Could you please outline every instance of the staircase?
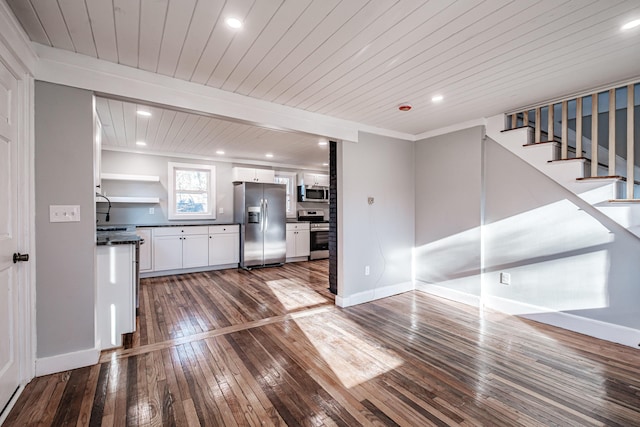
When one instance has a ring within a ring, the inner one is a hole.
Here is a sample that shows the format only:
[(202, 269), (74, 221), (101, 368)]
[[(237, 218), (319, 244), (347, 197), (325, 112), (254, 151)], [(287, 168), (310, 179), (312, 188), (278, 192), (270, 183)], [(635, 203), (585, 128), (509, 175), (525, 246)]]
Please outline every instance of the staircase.
[[(640, 238), (640, 183), (634, 183), (634, 194), (627, 197), (627, 185), (626, 178), (619, 176), (604, 176), (590, 177), (591, 164), (589, 160), (584, 158), (575, 158), (560, 160), (560, 143), (553, 141), (534, 143), (534, 129), (528, 126), (506, 131), (504, 131), (504, 115), (499, 115), (487, 119), (486, 130), (488, 136), (537, 169), (596, 208), (635, 235)], [(598, 170), (599, 174), (606, 174), (606, 168), (599, 166)]]

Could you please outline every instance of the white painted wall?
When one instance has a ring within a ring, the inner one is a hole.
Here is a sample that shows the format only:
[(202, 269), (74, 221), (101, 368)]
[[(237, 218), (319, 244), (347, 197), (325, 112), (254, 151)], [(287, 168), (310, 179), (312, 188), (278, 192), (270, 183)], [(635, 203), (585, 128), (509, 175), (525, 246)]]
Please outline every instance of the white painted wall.
[[(414, 288), (411, 279), (411, 252), (414, 236), (414, 207), (413, 142), (364, 133), (360, 133), (358, 143), (343, 142), (339, 146), (339, 207), (339, 240), (343, 243), (338, 252), (340, 268), (337, 305), (347, 306), (405, 291)], [(365, 276), (365, 265), (370, 265), (370, 274)], [(374, 203), (369, 206), (367, 197), (374, 197)]]
[(415, 158), (416, 203), (415, 264), (415, 279), (423, 283), (418, 283), (418, 287), (427, 286), (434, 291), (433, 285), (476, 296), (480, 295), (480, 264), (481, 245), (480, 236), (481, 214), (481, 170), (483, 126), (476, 126), (471, 128), (416, 141)]

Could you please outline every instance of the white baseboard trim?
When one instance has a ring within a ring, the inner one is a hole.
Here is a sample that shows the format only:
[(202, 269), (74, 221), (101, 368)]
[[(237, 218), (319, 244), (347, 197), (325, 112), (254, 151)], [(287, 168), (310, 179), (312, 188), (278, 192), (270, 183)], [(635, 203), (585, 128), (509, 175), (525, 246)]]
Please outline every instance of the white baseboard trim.
[(637, 349), (640, 342), (640, 330), (574, 315), (567, 313), (554, 311), (541, 307), (493, 296), (482, 298), (485, 306), (508, 314), (515, 315), (532, 320), (576, 332), (581, 334), (616, 343), (632, 347)]
[(197, 267), (171, 270), (153, 271), (140, 272), (140, 278), (148, 278), (165, 276), (188, 273), (192, 273), (218, 270), (235, 268), (239, 268), (239, 264), (234, 263), (232, 264), (228, 264), (211, 266)]
[(93, 365), (99, 362), (100, 351), (96, 348), (89, 349), (43, 358), (38, 358), (36, 361), (36, 375), (37, 377), (83, 367)]
[(335, 300), (336, 305), (343, 308), (368, 302), (413, 290), (415, 289), (413, 282), (409, 281), (361, 292), (345, 297), (337, 295)]
[(416, 281), (415, 289), (429, 294), (476, 307), (480, 307), (480, 297), (478, 296), (433, 284), (420, 281)]

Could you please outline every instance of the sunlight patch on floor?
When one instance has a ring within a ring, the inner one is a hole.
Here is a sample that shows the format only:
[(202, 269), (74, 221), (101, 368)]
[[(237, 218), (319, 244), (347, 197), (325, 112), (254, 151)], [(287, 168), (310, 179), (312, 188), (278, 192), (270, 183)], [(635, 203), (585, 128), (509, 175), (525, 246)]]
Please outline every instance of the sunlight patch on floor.
[[(361, 337), (368, 337), (371, 332), (361, 328), (358, 324), (345, 319), (333, 320), (331, 315), (304, 318), (295, 320), (297, 325), (317, 352), (331, 369), (336, 377), (344, 387), (351, 388), (371, 380), (385, 373), (396, 369), (403, 364), (402, 359), (394, 356), (388, 351), (380, 349), (373, 339), (365, 339)], [(347, 327), (341, 327), (346, 323)]]
[(308, 287), (308, 285), (299, 285), (296, 281), (289, 279), (282, 279), (267, 281), (266, 283), (270, 290), (278, 299), (285, 309), (289, 311), (305, 307), (308, 307), (325, 303), (329, 303), (327, 299)]

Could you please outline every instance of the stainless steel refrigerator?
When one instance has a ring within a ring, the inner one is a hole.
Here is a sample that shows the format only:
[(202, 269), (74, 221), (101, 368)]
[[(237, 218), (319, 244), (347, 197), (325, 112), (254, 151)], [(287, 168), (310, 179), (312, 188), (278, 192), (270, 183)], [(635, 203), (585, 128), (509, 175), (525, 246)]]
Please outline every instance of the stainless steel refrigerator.
[(284, 264), (286, 257), (286, 186), (282, 184), (272, 184), (244, 182), (236, 184), (234, 188), (234, 221), (240, 224), (240, 266), (246, 269)]

